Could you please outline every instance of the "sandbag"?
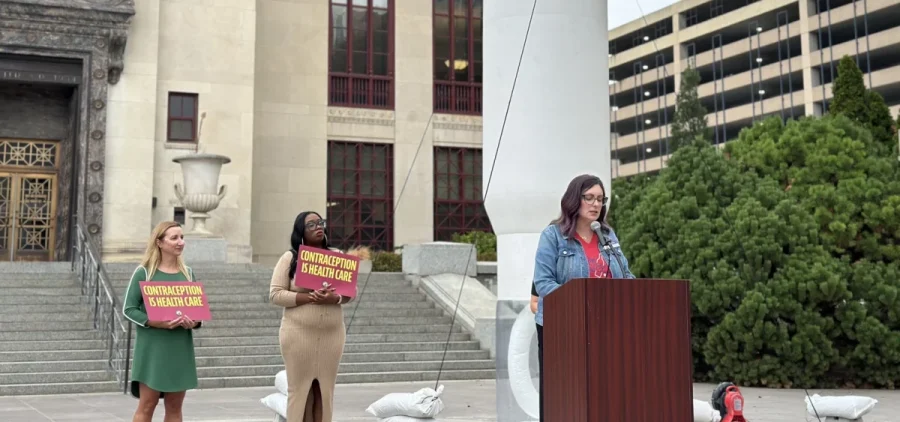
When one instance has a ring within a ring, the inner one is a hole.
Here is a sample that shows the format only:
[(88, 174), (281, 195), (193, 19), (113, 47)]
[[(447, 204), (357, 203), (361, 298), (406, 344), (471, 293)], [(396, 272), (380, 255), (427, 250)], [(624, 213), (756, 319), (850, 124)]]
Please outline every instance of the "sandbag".
[(288, 399), (285, 394), (277, 393), (273, 393), (260, 400), (262, 404), (283, 418), (287, 419), (287, 405)]
[(704, 401), (693, 399), (693, 418), (694, 422), (719, 422), (721, 419), (721, 415), (712, 407), (710, 403)]
[(275, 382), (274, 386), (279, 393), (286, 395), (288, 395), (288, 384), (286, 371), (282, 370), (276, 374), (275, 378)]
[(838, 417), (852, 420), (860, 418), (871, 411), (878, 402), (875, 398), (860, 396), (821, 396), (814, 393), (811, 404), (809, 397), (804, 398), (808, 415), (817, 415), (820, 417)]
[(367, 413), (378, 418), (387, 418), (403, 416), (422, 419), (425, 418), (435, 418), (443, 409), (443, 405), (441, 397), (444, 387), (442, 384), (437, 390), (429, 388), (421, 389), (413, 393), (390, 393), (370, 405), (366, 410)]
[(433, 421), (437, 421), (437, 419), (429, 418), (415, 418), (407, 416), (395, 416), (387, 418), (379, 418), (377, 422), (418, 422)]

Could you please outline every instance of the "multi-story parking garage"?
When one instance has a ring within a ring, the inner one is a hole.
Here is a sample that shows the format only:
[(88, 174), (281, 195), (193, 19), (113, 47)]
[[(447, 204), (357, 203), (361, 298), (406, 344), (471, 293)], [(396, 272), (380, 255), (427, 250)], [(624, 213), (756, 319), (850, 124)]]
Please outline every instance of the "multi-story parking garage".
[(613, 178), (660, 170), (669, 154), (667, 142), (675, 109), (675, 101), (682, 71), (693, 64), (702, 76), (698, 93), (708, 112), (707, 120), (714, 133), (714, 142), (721, 143), (736, 137), (741, 129), (764, 116), (780, 115), (786, 118), (805, 115), (820, 115), (826, 111), (832, 95), (831, 84), (838, 61), (845, 55), (854, 56), (865, 75), (866, 84), (881, 93), (895, 117), (900, 109), (900, 55), (890, 52), (900, 46), (900, 0), (685, 0), (615, 29), (610, 32), (610, 89)]

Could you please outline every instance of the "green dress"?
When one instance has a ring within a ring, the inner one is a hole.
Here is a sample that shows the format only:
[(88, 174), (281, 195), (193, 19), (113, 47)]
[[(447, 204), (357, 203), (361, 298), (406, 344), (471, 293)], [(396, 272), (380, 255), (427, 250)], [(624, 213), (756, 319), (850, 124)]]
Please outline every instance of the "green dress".
[[(143, 383), (150, 388), (161, 393), (170, 392), (179, 392), (197, 388), (198, 382), (192, 331), (179, 327), (170, 330), (154, 328), (147, 325), (148, 318), (144, 305), (139, 283), (147, 280), (145, 267), (137, 267), (126, 290), (123, 311), (126, 318), (132, 322), (136, 331), (131, 374), (131, 392), (134, 397), (139, 397), (139, 383)], [(156, 282), (181, 282), (188, 281), (182, 273), (171, 274), (156, 270), (151, 281)], [(194, 273), (189, 268), (189, 273), (194, 280)]]

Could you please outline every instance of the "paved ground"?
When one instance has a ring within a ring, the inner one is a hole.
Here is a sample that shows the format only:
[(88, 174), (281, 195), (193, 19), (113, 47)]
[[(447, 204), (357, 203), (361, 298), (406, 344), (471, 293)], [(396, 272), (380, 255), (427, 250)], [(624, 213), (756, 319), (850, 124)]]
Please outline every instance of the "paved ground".
[[(137, 400), (121, 394), (90, 394), (89, 395), (0, 397), (0, 422), (86, 421), (97, 422), (113, 422), (130, 421)], [(274, 391), (274, 387), (244, 389), (189, 391), (185, 407), (185, 421), (250, 422), (268, 422), (273, 420), (273, 413), (262, 406), (259, 400)], [(445, 410), (440, 416), (440, 420), (451, 422), (496, 422), (494, 381), (475, 381), (459, 382), (447, 381), (444, 394)], [(782, 390), (743, 389), (747, 407), (745, 414), (751, 422), (801, 422), (814, 420), (804, 415), (804, 391)], [(337, 414), (334, 422), (376, 421), (372, 418), (363, 411), (371, 403), (389, 392), (411, 392), (426, 386), (433, 386), (426, 383), (399, 383), (393, 384), (339, 385), (337, 389)], [(865, 417), (865, 422), (887, 422), (900, 420), (900, 391), (858, 391), (819, 392), (824, 395), (850, 394), (871, 396), (879, 400), (875, 410)], [(699, 384), (694, 389), (696, 399), (707, 400), (714, 386)], [(161, 405), (153, 421), (163, 421), (163, 410)]]

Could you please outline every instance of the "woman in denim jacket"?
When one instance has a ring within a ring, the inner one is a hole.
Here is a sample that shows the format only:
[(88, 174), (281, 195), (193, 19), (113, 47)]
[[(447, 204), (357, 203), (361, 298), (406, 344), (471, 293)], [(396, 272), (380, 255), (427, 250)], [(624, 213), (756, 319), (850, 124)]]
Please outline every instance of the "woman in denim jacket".
[[(539, 297), (535, 319), (537, 328), (540, 375), (540, 416), (543, 421), (543, 299), (569, 280), (580, 278), (635, 278), (628, 268), (628, 262), (621, 250), (618, 239), (611, 227), (606, 222), (608, 198), (601, 180), (594, 175), (580, 175), (572, 180), (561, 200), (561, 214), (541, 234), (536, 253), (533, 283)], [(599, 222), (599, 234), (591, 228), (594, 222)]]

